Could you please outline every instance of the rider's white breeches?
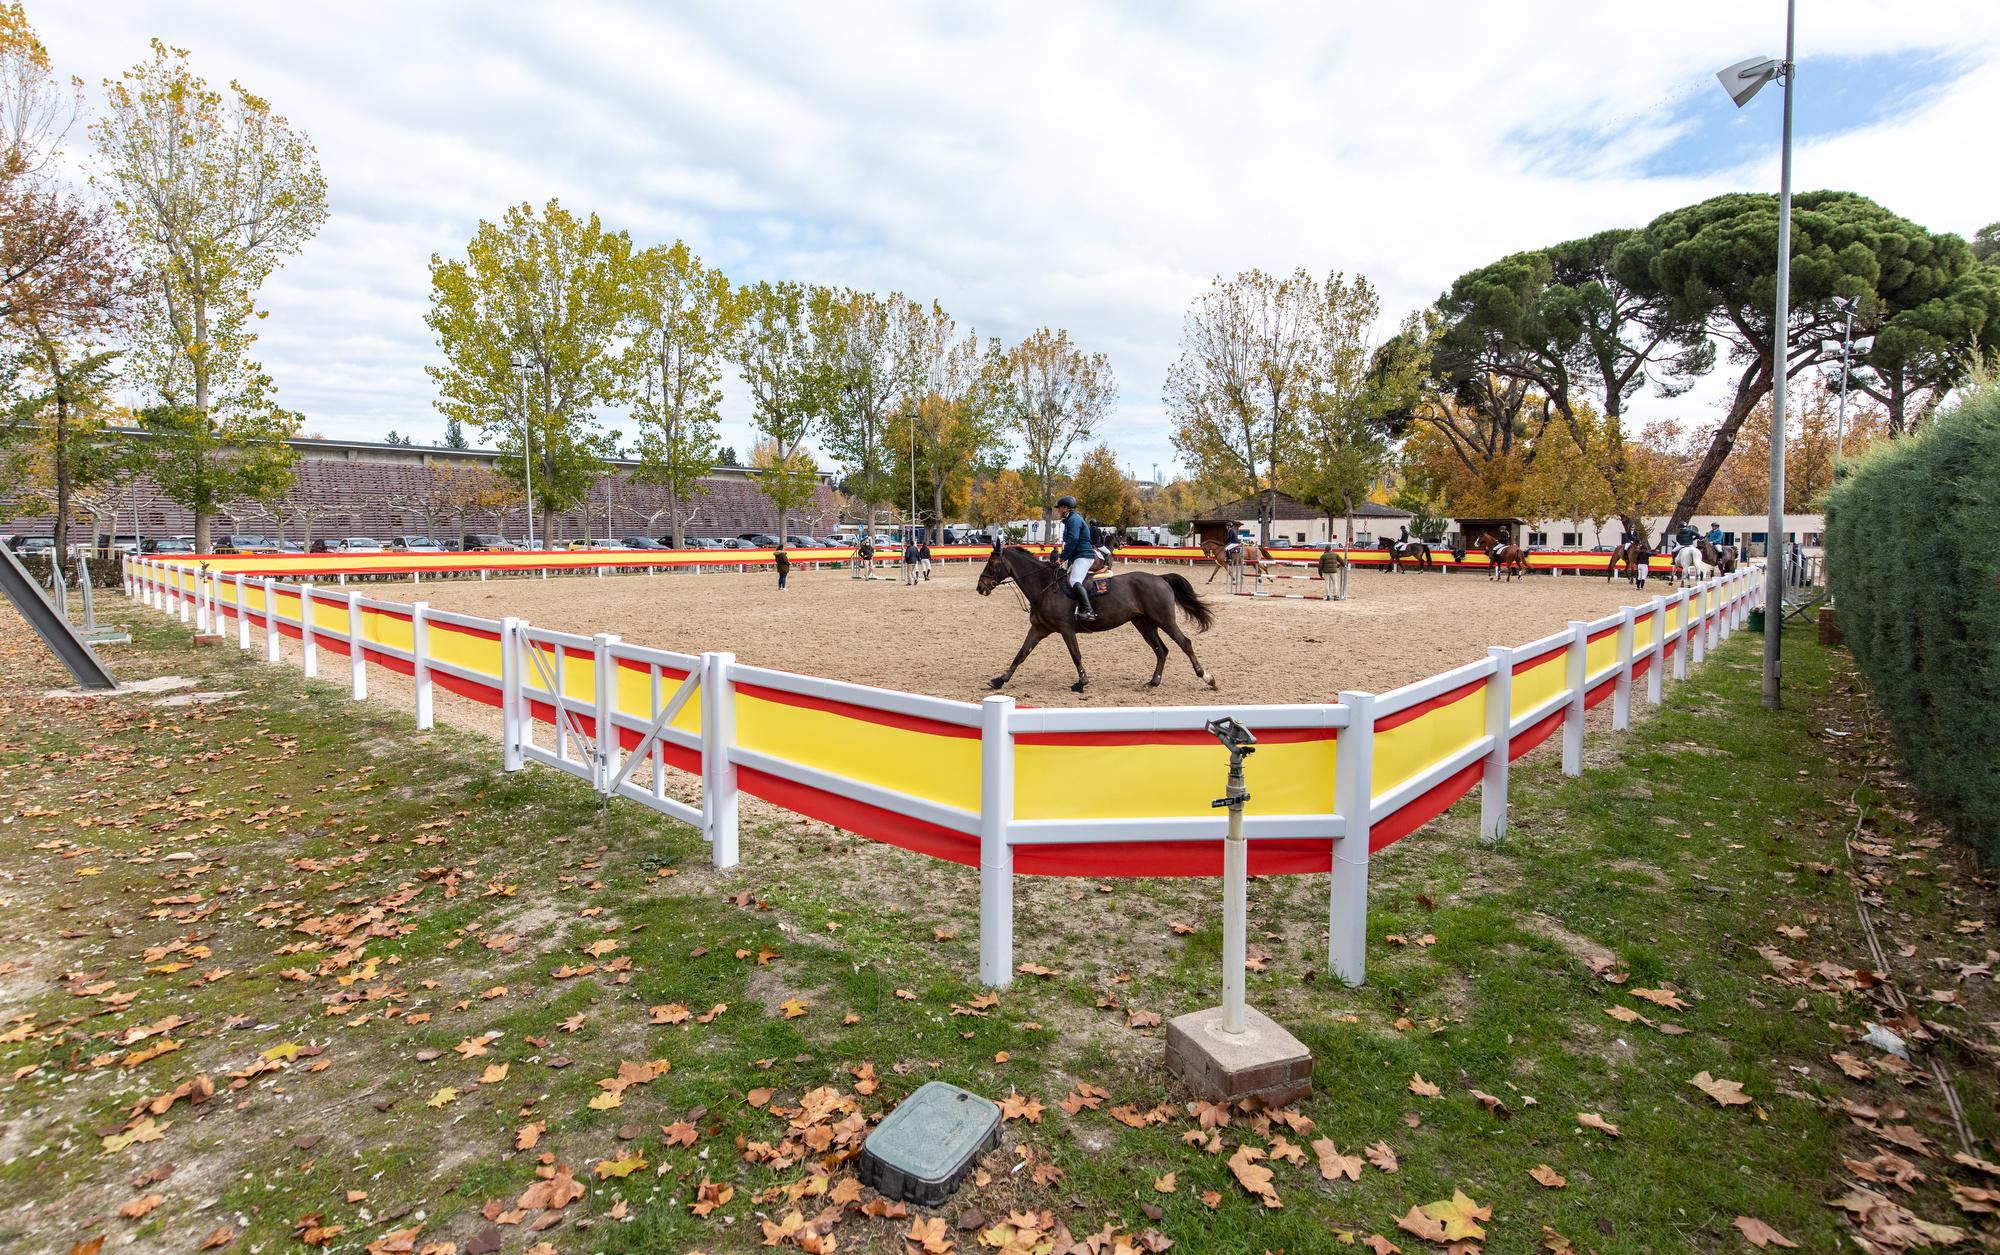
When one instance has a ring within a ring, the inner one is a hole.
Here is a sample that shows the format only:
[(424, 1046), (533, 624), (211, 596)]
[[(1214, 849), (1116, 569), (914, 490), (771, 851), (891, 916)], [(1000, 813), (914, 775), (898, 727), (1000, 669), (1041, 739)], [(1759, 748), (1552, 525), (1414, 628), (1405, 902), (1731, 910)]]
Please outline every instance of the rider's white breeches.
[(1088, 576), (1094, 564), (1095, 560), (1094, 555), (1076, 558), (1071, 561), (1069, 570), (1068, 583), (1072, 586), (1080, 586)]

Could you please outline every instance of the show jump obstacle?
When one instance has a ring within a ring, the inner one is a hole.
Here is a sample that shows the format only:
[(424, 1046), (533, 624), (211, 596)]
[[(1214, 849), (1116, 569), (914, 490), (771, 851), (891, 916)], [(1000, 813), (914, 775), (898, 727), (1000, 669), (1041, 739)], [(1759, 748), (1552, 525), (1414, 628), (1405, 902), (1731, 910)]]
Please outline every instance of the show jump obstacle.
[[(1426, 823), (1478, 786), (1481, 841), (1500, 841), (1507, 824), (1509, 764), (1560, 730), (1564, 773), (1581, 774), (1585, 709), (1610, 698), (1613, 729), (1628, 727), (1635, 683), (1657, 704), (1668, 666), (1677, 680), (1761, 603), (1761, 563), (1564, 630), (1385, 693), (1347, 692), (1324, 704), (1021, 710), (1005, 695), (973, 704), (748, 666), (726, 653), (685, 654), (532, 627), (519, 618), (486, 619), (189, 564), (127, 558), (125, 590), (149, 606), (218, 634), (233, 619), (238, 647), (249, 650), (257, 628), (267, 661), (280, 662), (288, 638), (307, 677), (317, 675), (322, 651), (344, 658), (354, 698), (366, 697), (369, 663), (413, 678), (417, 727), (430, 728), (437, 686), (501, 710), (505, 769), (538, 762), (701, 828), (717, 868), (739, 861), (738, 791), (873, 839), (980, 869), (980, 980), (1004, 987), (1013, 975), (1014, 875), (1219, 876), (1228, 819), (1211, 808), (1216, 750), (1207, 722), (1228, 715), (1256, 735), (1259, 784), (1242, 817), (1251, 875), (1330, 872), (1329, 969), (1349, 984), (1363, 981), (1370, 856)], [(668, 795), (669, 769), (698, 784), (697, 802)], [(1079, 799), (1066, 783), (1086, 775), (1099, 785)]]

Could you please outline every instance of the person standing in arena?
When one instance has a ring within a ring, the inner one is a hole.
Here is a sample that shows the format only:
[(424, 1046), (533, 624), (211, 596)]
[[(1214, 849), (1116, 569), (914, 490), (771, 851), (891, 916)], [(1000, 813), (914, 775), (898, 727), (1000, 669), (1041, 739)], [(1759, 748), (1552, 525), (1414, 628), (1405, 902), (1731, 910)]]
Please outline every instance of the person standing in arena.
[(922, 579), (927, 582), (931, 577), (932, 567), (932, 555), (927, 531), (920, 531), (918, 543), (919, 562)]
[(781, 539), (775, 551), (774, 562), (777, 575), (777, 587), (781, 590), (786, 589), (791, 562), (787, 549)]

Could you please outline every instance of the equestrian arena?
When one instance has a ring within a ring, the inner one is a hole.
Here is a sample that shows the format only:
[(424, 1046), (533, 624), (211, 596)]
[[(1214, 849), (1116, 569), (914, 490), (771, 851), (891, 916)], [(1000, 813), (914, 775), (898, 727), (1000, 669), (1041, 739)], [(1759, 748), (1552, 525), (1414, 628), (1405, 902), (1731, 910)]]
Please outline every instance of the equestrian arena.
[[(629, 643), (692, 653), (728, 649), (743, 663), (946, 698), (977, 701), (1019, 648), (1029, 621), (1011, 584), (983, 597), (974, 588), (981, 563), (937, 562), (929, 582), (906, 587), (892, 563), (877, 568), (891, 579), (856, 580), (844, 566), (794, 571), (782, 592), (769, 568), (713, 573), (591, 574), (365, 585), (365, 595), (491, 618), (512, 614), (542, 627), (580, 634), (613, 633)], [(1346, 602), (1233, 596), (1212, 564), (1120, 564), (1116, 570), (1184, 573), (1217, 612), (1214, 628), (1192, 638), (1197, 655), (1221, 685), (1214, 693), (1196, 679), (1180, 651), (1171, 649), (1159, 688), (1145, 688), (1154, 657), (1137, 632), (1128, 627), (1078, 637), (1091, 684), (1082, 696), (1070, 691), (1075, 674), (1059, 637), (1043, 640), (1006, 690), (1026, 704), (1046, 706), (1277, 704), (1331, 701), (1343, 689), (1387, 690), (1483, 657), (1489, 644), (1520, 644), (1646, 599), (1626, 579), (1540, 574), (1510, 583), (1490, 581), (1483, 572), (1353, 570)], [(1244, 587), (1279, 593), (1320, 593), (1319, 578), (1252, 582), (1246, 573)], [(1647, 595), (1672, 591), (1669, 580), (1649, 581)]]

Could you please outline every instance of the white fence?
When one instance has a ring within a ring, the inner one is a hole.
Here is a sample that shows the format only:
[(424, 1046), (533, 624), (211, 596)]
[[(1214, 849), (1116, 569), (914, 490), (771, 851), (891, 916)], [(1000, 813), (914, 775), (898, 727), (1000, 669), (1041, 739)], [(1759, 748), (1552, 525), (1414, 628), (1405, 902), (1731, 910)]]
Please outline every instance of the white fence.
[[(980, 869), (980, 979), (1001, 987), (1014, 972), (1014, 875), (1219, 875), (1227, 817), (1212, 807), (1224, 762), (1203, 726), (1227, 714), (1260, 737), (1245, 828), (1253, 874), (1330, 871), (1328, 964), (1350, 984), (1364, 979), (1368, 867), (1372, 853), (1419, 828), (1477, 785), (1482, 841), (1499, 841), (1506, 832), (1510, 763), (1560, 729), (1564, 773), (1581, 774), (1586, 707), (1610, 699), (1613, 729), (1628, 727), (1637, 679), (1657, 704), (1668, 665), (1679, 679), (1762, 600), (1759, 564), (1613, 613), (1382, 694), (1343, 692), (1336, 703), (1022, 710), (1007, 696), (960, 702), (748, 666), (727, 653), (684, 654), (536, 628), (517, 618), (486, 619), (267, 579), (225, 576), (147, 558), (127, 562), (127, 593), (206, 632), (233, 618), (240, 649), (261, 629), (266, 660), (282, 662), (284, 638), (294, 638), (304, 675), (316, 676), (321, 649), (346, 655), (352, 696), (367, 697), (369, 663), (411, 676), (417, 727), (432, 726), (436, 685), (500, 709), (504, 769), (542, 763), (701, 829), (717, 868), (739, 861), (739, 789), (864, 835)], [(1082, 774), (1101, 785), (1082, 800), (1070, 786)]]

